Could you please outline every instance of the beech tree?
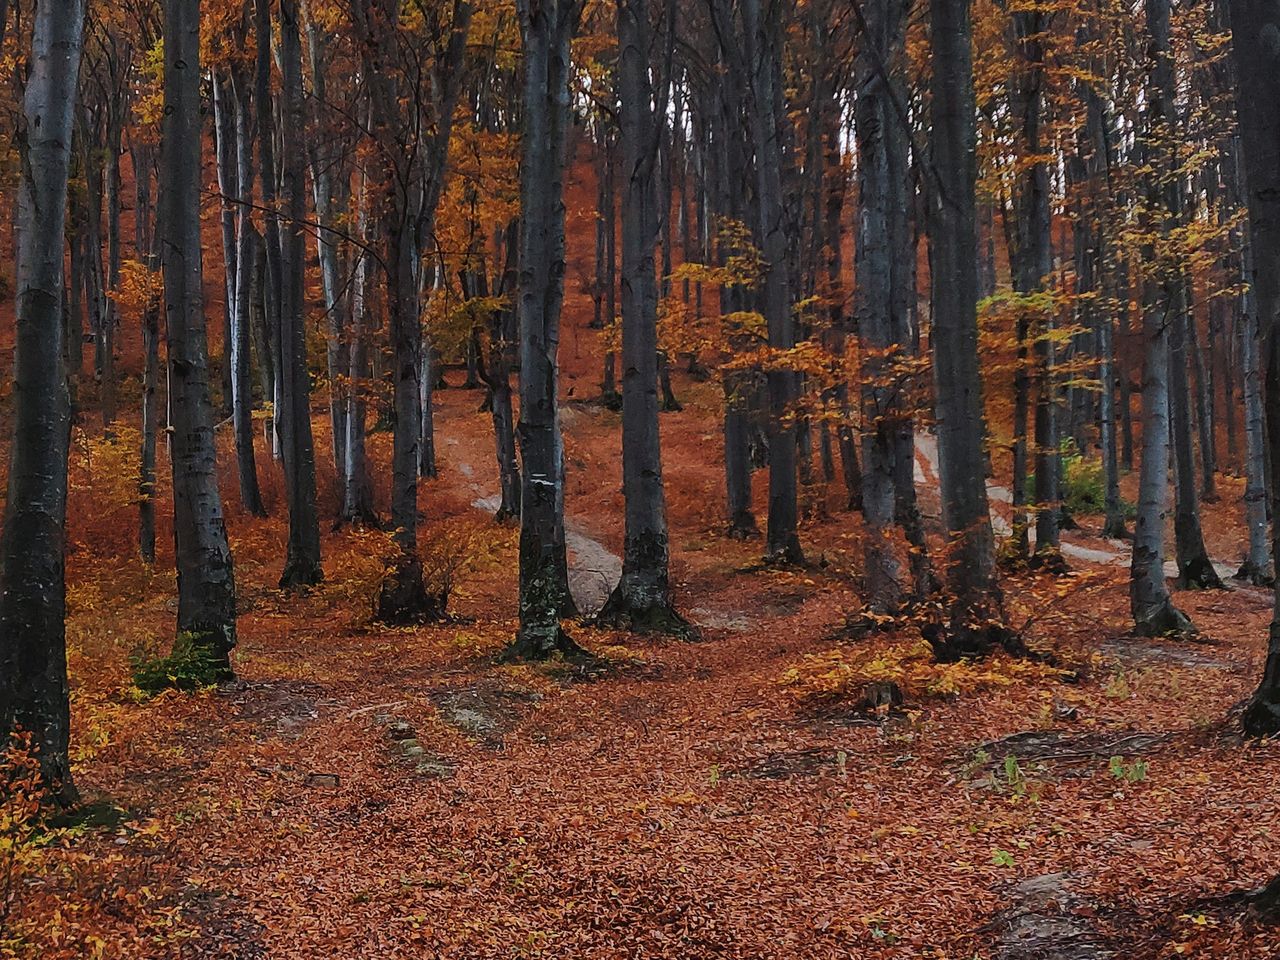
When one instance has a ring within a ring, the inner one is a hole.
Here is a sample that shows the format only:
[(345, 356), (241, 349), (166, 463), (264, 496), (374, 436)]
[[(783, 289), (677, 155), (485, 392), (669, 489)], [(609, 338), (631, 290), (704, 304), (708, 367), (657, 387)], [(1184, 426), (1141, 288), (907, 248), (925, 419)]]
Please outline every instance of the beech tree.
[(68, 760), (70, 713), (65, 640), (66, 589), (64, 563), (70, 406), (63, 352), (64, 236), (76, 86), (83, 46), (84, 0), (43, 0), (36, 7), (18, 140), (23, 162), (18, 188), (17, 285), (17, 335), (14, 365), (13, 433), (3, 534), (0, 541), (0, 732), (6, 746), (15, 731), (29, 734), (38, 757), (45, 790), (60, 803), (70, 804), (77, 798)]
[(575, 611), (568, 583), (564, 520), (564, 456), (560, 425), (558, 387), (558, 353), (565, 264), (564, 172), (569, 121), (570, 42), (576, 32), (582, 12), (581, 0), (517, 0), (523, 55), (523, 117), (520, 184), (521, 204), (518, 304), (521, 344), (520, 402), (521, 518), (519, 549), (519, 630), (506, 654), (516, 658), (542, 659), (557, 653), (576, 653), (578, 648), (561, 627), (561, 618)]
[(231, 678), (230, 652), (237, 640), (234, 575), (218, 487), (209, 380), (200, 224), (201, 157), (200, 60), (199, 44), (200, 0), (164, 0), (164, 107), (160, 165), (159, 231), (164, 283), (174, 509), (174, 530), (178, 585), (178, 646), (187, 645), (205, 659), (209, 681)]
[[(625, 533), (622, 577), (598, 615), (597, 622), (636, 630), (689, 634), (691, 627), (674, 609), (669, 578), (669, 546), (659, 433), (657, 299), (654, 258), (659, 216), (657, 182), (659, 148), (669, 99), (676, 28), (675, 0), (662, 2), (663, 30), (655, 39), (647, 0), (618, 0), (617, 13), (622, 158), (624, 178), (622, 229), (622, 462), (625, 503)], [(657, 38), (663, 50), (656, 72), (652, 66)], [(650, 77), (657, 72), (657, 90)], [(669, 235), (663, 257), (669, 256)]]
[[(1164, 532), (1169, 461), (1169, 405), (1170, 332), (1173, 325), (1181, 323), (1180, 308), (1181, 276), (1168, 268), (1147, 281), (1144, 293), (1143, 332), (1147, 350), (1142, 396), (1143, 436), (1142, 463), (1132, 559), (1131, 610), (1138, 631), (1155, 635), (1192, 630), (1192, 623), (1172, 602), (1164, 576)], [(1146, 23), (1151, 38), (1150, 97), (1148, 124), (1149, 142), (1154, 146), (1171, 144), (1173, 65), (1169, 47), (1169, 0), (1145, 0)], [(1166, 184), (1153, 174), (1148, 181), (1149, 229), (1167, 237), (1177, 212), (1179, 184), (1175, 178)], [(1154, 246), (1150, 241), (1143, 255), (1149, 261), (1155, 261)], [(1157, 158), (1154, 168), (1162, 169)]]
[(986, 489), (983, 450), (984, 424), (977, 347), (977, 295), (975, 113), (971, 47), (972, 37), (969, 0), (931, 0), (929, 36), (932, 54), (931, 109), (932, 132), (928, 186), (933, 319), (932, 336), (937, 430), (943, 522), (948, 535), (947, 588), (952, 597), (948, 624), (931, 629), (929, 639), (940, 660), (983, 654), (996, 642), (1015, 647), (1018, 640), (1005, 628), (995, 565), (995, 550)]
[[(1280, 8), (1263, 0), (1230, 0), (1237, 97), (1249, 226), (1252, 291), (1261, 350), (1265, 405), (1266, 446), (1273, 463), (1280, 462), (1280, 215)], [(1243, 718), (1245, 732), (1252, 736), (1272, 736), (1280, 732), (1280, 580), (1277, 584), (1266, 660), (1262, 680), (1246, 707)], [(1280, 478), (1272, 471), (1268, 492), (1274, 517), (1280, 508)], [(1280, 556), (1280, 525), (1272, 523), (1272, 556)], [(1272, 899), (1280, 894), (1280, 880), (1273, 884)]]

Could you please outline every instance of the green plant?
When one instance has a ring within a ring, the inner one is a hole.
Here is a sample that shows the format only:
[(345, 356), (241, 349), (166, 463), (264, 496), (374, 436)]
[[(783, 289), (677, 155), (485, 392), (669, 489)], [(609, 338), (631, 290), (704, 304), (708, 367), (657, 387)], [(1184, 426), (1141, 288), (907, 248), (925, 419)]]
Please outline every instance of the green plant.
[[(1076, 447), (1074, 441), (1069, 438), (1063, 441), (1061, 449), (1061, 482), (1060, 495), (1063, 508), (1071, 516), (1103, 513), (1106, 507), (1105, 492), (1105, 473), (1101, 461), (1084, 457)], [(1025, 489), (1028, 502), (1035, 502), (1035, 472), (1028, 472)], [(1132, 503), (1121, 499), (1121, 509), (1125, 518), (1132, 519), (1136, 514), (1136, 507)]]
[(1122, 756), (1112, 756), (1109, 761), (1109, 770), (1114, 777), (1132, 783), (1140, 782), (1146, 779), (1148, 768), (1147, 762), (1139, 759), (1127, 764)]
[(146, 647), (135, 650), (129, 657), (134, 685), (146, 695), (153, 696), (167, 689), (191, 691), (214, 685), (224, 679), (224, 668), (207, 648), (195, 642), (195, 635), (183, 632), (176, 637), (173, 649), (168, 655), (158, 655)]

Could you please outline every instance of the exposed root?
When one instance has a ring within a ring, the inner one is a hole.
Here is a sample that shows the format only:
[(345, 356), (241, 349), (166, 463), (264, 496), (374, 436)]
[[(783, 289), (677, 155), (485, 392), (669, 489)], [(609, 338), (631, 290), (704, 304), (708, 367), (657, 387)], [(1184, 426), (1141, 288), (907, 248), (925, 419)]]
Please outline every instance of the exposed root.
[(499, 657), (500, 662), (540, 662), (555, 659), (561, 659), (576, 662), (586, 662), (596, 659), (587, 651), (578, 645), (557, 622), (554, 627), (532, 626), (522, 626), (512, 642)]
[(1218, 575), (1211, 561), (1207, 556), (1201, 555), (1190, 560), (1185, 565), (1179, 564), (1179, 575), (1176, 582), (1179, 589), (1227, 589)]
[(424, 587), (421, 561), (417, 557), (402, 556), (383, 579), (376, 604), (375, 619), (387, 625), (401, 626), (442, 621), (445, 613), (445, 605), (440, 597), (429, 594)]
[(1241, 582), (1246, 582), (1254, 586), (1263, 587), (1273, 587), (1275, 581), (1269, 570), (1264, 567), (1260, 567), (1249, 559), (1245, 559), (1240, 567), (1231, 578)]
[(648, 602), (643, 598), (637, 598), (629, 591), (624, 591), (623, 584), (619, 583), (609, 597), (604, 606), (591, 621), (594, 626), (604, 629), (617, 629), (639, 634), (664, 634), (690, 641), (701, 639), (696, 627), (682, 616), (668, 600), (656, 599)]
[(1135, 617), (1135, 633), (1140, 636), (1155, 638), (1189, 636), (1194, 635), (1198, 632), (1189, 617), (1183, 613), (1167, 598)]

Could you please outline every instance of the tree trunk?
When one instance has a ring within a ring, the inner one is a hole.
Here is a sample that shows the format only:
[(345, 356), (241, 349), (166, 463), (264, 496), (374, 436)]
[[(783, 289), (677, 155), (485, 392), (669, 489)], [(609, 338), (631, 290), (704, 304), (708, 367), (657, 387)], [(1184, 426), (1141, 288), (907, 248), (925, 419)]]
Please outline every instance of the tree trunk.
[(164, 38), (164, 113), (161, 156), (160, 223), (168, 346), (168, 377), (171, 414), (175, 549), (178, 578), (178, 644), (188, 644), (207, 659), (209, 680), (231, 678), (230, 652), (236, 641), (234, 576), (217, 482), (205, 322), (200, 225), (201, 137), (199, 38), (200, 0), (166, 0)]
[(350, 297), (350, 277), (344, 281), (339, 259), (339, 234), (332, 228), (348, 219), (351, 191), (351, 167), (346, 158), (350, 153), (347, 145), (335, 140), (326, 123), (325, 111), (334, 108), (328, 101), (327, 68), (327, 44), (330, 38), (309, 14), (304, 17), (308, 44), (311, 91), (311, 98), (316, 106), (314, 117), (314, 135), (308, 137), (307, 155), (311, 170), (312, 188), (316, 217), (322, 228), (316, 232), (317, 256), (320, 264), (326, 314), (327, 349), (326, 354), (329, 385), (329, 404), (333, 462), (338, 477), (344, 476), (348, 408), (344, 382), (350, 370), (350, 339), (347, 325), (350, 315), (346, 307)]
[(1170, 425), (1174, 455), (1175, 477), (1175, 541), (1178, 570), (1178, 586), (1182, 589), (1223, 588), (1209, 556), (1202, 535), (1196, 478), (1189, 391), (1187, 340), (1189, 326), (1193, 321), (1187, 300), (1189, 278), (1179, 277), (1176, 281), (1169, 334), (1170, 348)]
[[(872, 617), (897, 614), (901, 599), (900, 567), (892, 534), (896, 505), (895, 464), (898, 447), (896, 385), (892, 381), (894, 335), (893, 312), (902, 300), (894, 296), (895, 275), (903, 272), (894, 262), (901, 249), (894, 230), (907, 226), (896, 214), (895, 206), (902, 198), (893, 181), (905, 175), (899, 164), (906, 158), (891, 148), (893, 124), (897, 124), (885, 65), (895, 59), (903, 39), (902, 22), (906, 7), (898, 0), (876, 0), (865, 5), (862, 47), (855, 64), (856, 86), (859, 92), (855, 110), (859, 188), (858, 231), (855, 266), (857, 329), (862, 342), (862, 415), (863, 437), (862, 508), (866, 526), (864, 604)], [(841, 239), (837, 232), (828, 242), (837, 246)]]
[[(756, 162), (756, 196), (758, 207), (758, 242), (764, 261), (760, 303), (767, 323), (769, 347), (777, 352), (791, 349), (796, 344), (788, 262), (788, 237), (782, 179), (781, 119), (775, 110), (777, 76), (781, 56), (782, 34), (779, 5), (771, 4), (763, 12), (760, 0), (743, 0), (742, 7), (745, 58), (751, 69), (748, 116)], [(766, 563), (789, 565), (805, 562), (798, 535), (796, 430), (790, 419), (797, 394), (797, 374), (771, 364), (767, 372), (769, 407), (768, 427), (769, 504), (765, 552)]]
[(952, 605), (949, 625), (928, 631), (936, 657), (947, 659), (986, 653), (995, 641), (1016, 647), (1016, 640), (1003, 626), (1003, 613), (995, 566), (994, 543), (985, 485), (983, 449), (984, 423), (977, 349), (977, 272), (975, 214), (975, 121), (969, 0), (931, 0), (930, 34), (933, 57), (931, 117), (933, 130), (931, 156), (935, 182), (930, 185), (931, 263), (935, 398), (943, 520), (950, 540), (947, 583)]
[(239, 251), (236, 234), (236, 218), (240, 207), (234, 202), (243, 195), (239, 183), (238, 144), (236, 139), (237, 109), (233, 97), (231, 81), (225, 70), (214, 70), (212, 76), (215, 146), (215, 166), (219, 195), (219, 207), (225, 286), (223, 310), (224, 342), (223, 412), (234, 417), (234, 357), (235, 317), (238, 310), (239, 284)]
[(312, 586), (322, 580), (315, 458), (311, 421), (309, 373), (307, 368), (304, 319), (305, 271), (305, 241), (302, 224), (306, 217), (306, 198), (301, 39), (297, 0), (281, 0), (279, 10), (283, 103), (282, 115), (283, 189), (287, 220), (281, 233), (280, 350), (281, 364), (282, 442), (289, 516), (289, 532), (285, 565), (279, 582), (284, 589)]
[(518, 429), (522, 461), (519, 630), (506, 655), (516, 658), (544, 659), (557, 653), (574, 654), (579, 649), (561, 627), (560, 619), (573, 604), (568, 588), (564, 522), (563, 453), (558, 404), (558, 346), (565, 266), (565, 214), (563, 184), (569, 117), (570, 44), (582, 12), (579, 0), (517, 0), (524, 55), (522, 157), (520, 172), (521, 213), (518, 299), (521, 336), (520, 417)]
[(266, 517), (257, 475), (252, 416), (253, 407), (251, 357), (251, 302), (253, 294), (253, 276), (259, 257), (258, 242), (259, 236), (253, 226), (250, 211), (253, 195), (254, 169), (249, 115), (250, 103), (248, 84), (240, 69), (234, 69), (231, 82), (234, 108), (235, 159), (237, 170), (238, 203), (235, 215), (236, 270), (235, 280), (236, 292), (232, 317), (230, 351), (232, 371), (232, 411), (240, 497), (244, 509), (253, 516)]
[[(366, 446), (366, 406), (364, 386), (370, 377), (368, 355), (372, 324), (368, 322), (370, 275), (377, 267), (371, 268), (368, 252), (362, 248), (356, 251), (350, 295), (346, 300), (350, 310), (349, 330), (351, 338), (346, 403), (343, 466), (343, 499), (339, 522), (379, 526), (379, 520), (374, 509), (372, 484), (368, 469)], [(361, 170), (356, 201), (355, 236), (362, 244), (370, 234), (368, 224), (367, 173)]]
[(37, 5), (18, 142), (23, 162), (18, 186), (17, 325), (13, 390), (14, 429), (0, 560), (0, 749), (8, 746), (14, 732), (27, 732), (38, 757), (45, 792), (55, 801), (69, 805), (77, 799), (68, 757), (70, 718), (65, 639), (65, 535), (70, 409), (62, 347), (65, 216), (73, 117), (84, 20), (84, 0)]
[[(1245, 167), (1245, 193), (1248, 202), (1253, 299), (1256, 306), (1256, 321), (1262, 347), (1267, 448), (1273, 461), (1280, 459), (1280, 290), (1280, 9), (1265, 0), (1231, 0), (1230, 9), (1237, 82), (1237, 101)], [(1252, 736), (1272, 736), (1280, 731), (1280, 580), (1277, 579), (1275, 611), (1269, 634), (1268, 651), (1263, 676), (1243, 715), (1245, 732)], [(1280, 508), (1280, 485), (1273, 473), (1269, 488), (1273, 517)], [(1272, 529), (1272, 556), (1280, 555), (1280, 524)], [(1254, 373), (1246, 367), (1246, 377)]]
[[(1151, 636), (1193, 630), (1190, 620), (1172, 604), (1164, 574), (1164, 543), (1170, 442), (1169, 405), (1170, 328), (1180, 321), (1177, 291), (1182, 282), (1175, 267), (1147, 281), (1144, 296), (1143, 332), (1147, 347), (1145, 378), (1142, 391), (1143, 450), (1131, 573), (1131, 610), (1137, 631)], [(1148, 137), (1154, 145), (1167, 144), (1171, 135), (1173, 68), (1169, 47), (1169, 0), (1145, 0), (1147, 24), (1152, 41), (1150, 48), (1152, 56)], [(1147, 179), (1148, 202), (1156, 222), (1150, 227), (1167, 236), (1173, 225), (1177, 207), (1177, 182), (1163, 186), (1154, 174)], [(1143, 250), (1144, 260), (1155, 263), (1154, 244), (1148, 243)], [(1158, 160), (1153, 164), (1156, 170), (1163, 169)]]
[[(656, 94), (651, 85), (649, 55), (653, 42), (647, 0), (617, 0), (621, 136), (625, 189), (622, 206), (622, 365), (623, 369), (622, 456), (625, 531), (622, 576), (597, 617), (597, 623), (638, 632), (691, 633), (691, 627), (674, 609), (669, 577), (669, 547), (660, 440), (657, 383), (659, 362), (657, 328), (658, 289), (655, 280), (654, 250), (661, 224), (670, 220), (658, 208), (658, 153), (665, 123), (663, 112), (671, 83), (669, 61), (663, 66), (662, 87)], [(674, 44), (674, 0), (665, 0), (668, 17), (666, 44)], [(669, 224), (662, 228), (665, 270), (671, 236)], [(669, 202), (670, 170), (663, 191)]]

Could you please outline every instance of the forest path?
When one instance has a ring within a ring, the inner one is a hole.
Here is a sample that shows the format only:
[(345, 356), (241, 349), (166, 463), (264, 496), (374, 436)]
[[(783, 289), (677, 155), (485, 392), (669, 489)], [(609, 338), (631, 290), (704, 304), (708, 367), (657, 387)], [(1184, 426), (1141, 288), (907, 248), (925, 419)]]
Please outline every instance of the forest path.
[[(569, 586), (577, 608), (583, 616), (592, 615), (601, 609), (615, 585), (619, 582), (622, 572), (622, 559), (587, 531), (584, 525), (574, 518), (566, 516), (566, 543), (569, 554)], [(475, 496), (471, 503), (474, 508), (495, 515), (501, 504), (501, 495), (492, 491), (492, 482), (480, 478), (454, 437), (447, 439), (452, 466)]]
[[(1061, 553), (1068, 558), (1095, 563), (1114, 565), (1129, 565), (1131, 558), (1131, 546), (1122, 540), (1105, 539), (1109, 549), (1091, 547), (1072, 542), (1064, 534), (1061, 544)], [(916, 474), (918, 482), (921, 476), (919, 460), (923, 460), (929, 471), (927, 482), (937, 486), (939, 474), (937, 438), (928, 432), (916, 432), (917, 465)], [(988, 499), (1011, 507), (1013, 498), (1007, 487), (987, 481)], [(1006, 537), (1012, 535), (1012, 528), (1007, 518), (998, 510), (992, 509), (990, 513), (994, 532), (997, 536)], [(1234, 576), (1237, 568), (1215, 557), (1213, 563), (1218, 575), (1226, 582)], [(1165, 562), (1165, 577), (1175, 578), (1178, 574), (1176, 561)], [(1035, 529), (1028, 530), (1031, 543), (1035, 542)]]
[[(569, 586), (579, 612), (585, 616), (594, 614), (602, 608), (613, 588), (621, 578), (622, 560), (599, 541), (590, 536), (580, 524), (570, 519), (566, 519), (566, 543), (569, 553)], [(479, 496), (471, 502), (473, 507), (494, 514), (501, 504), (501, 496), (497, 494)], [(480, 493), (482, 488), (473, 483), (473, 489)]]

